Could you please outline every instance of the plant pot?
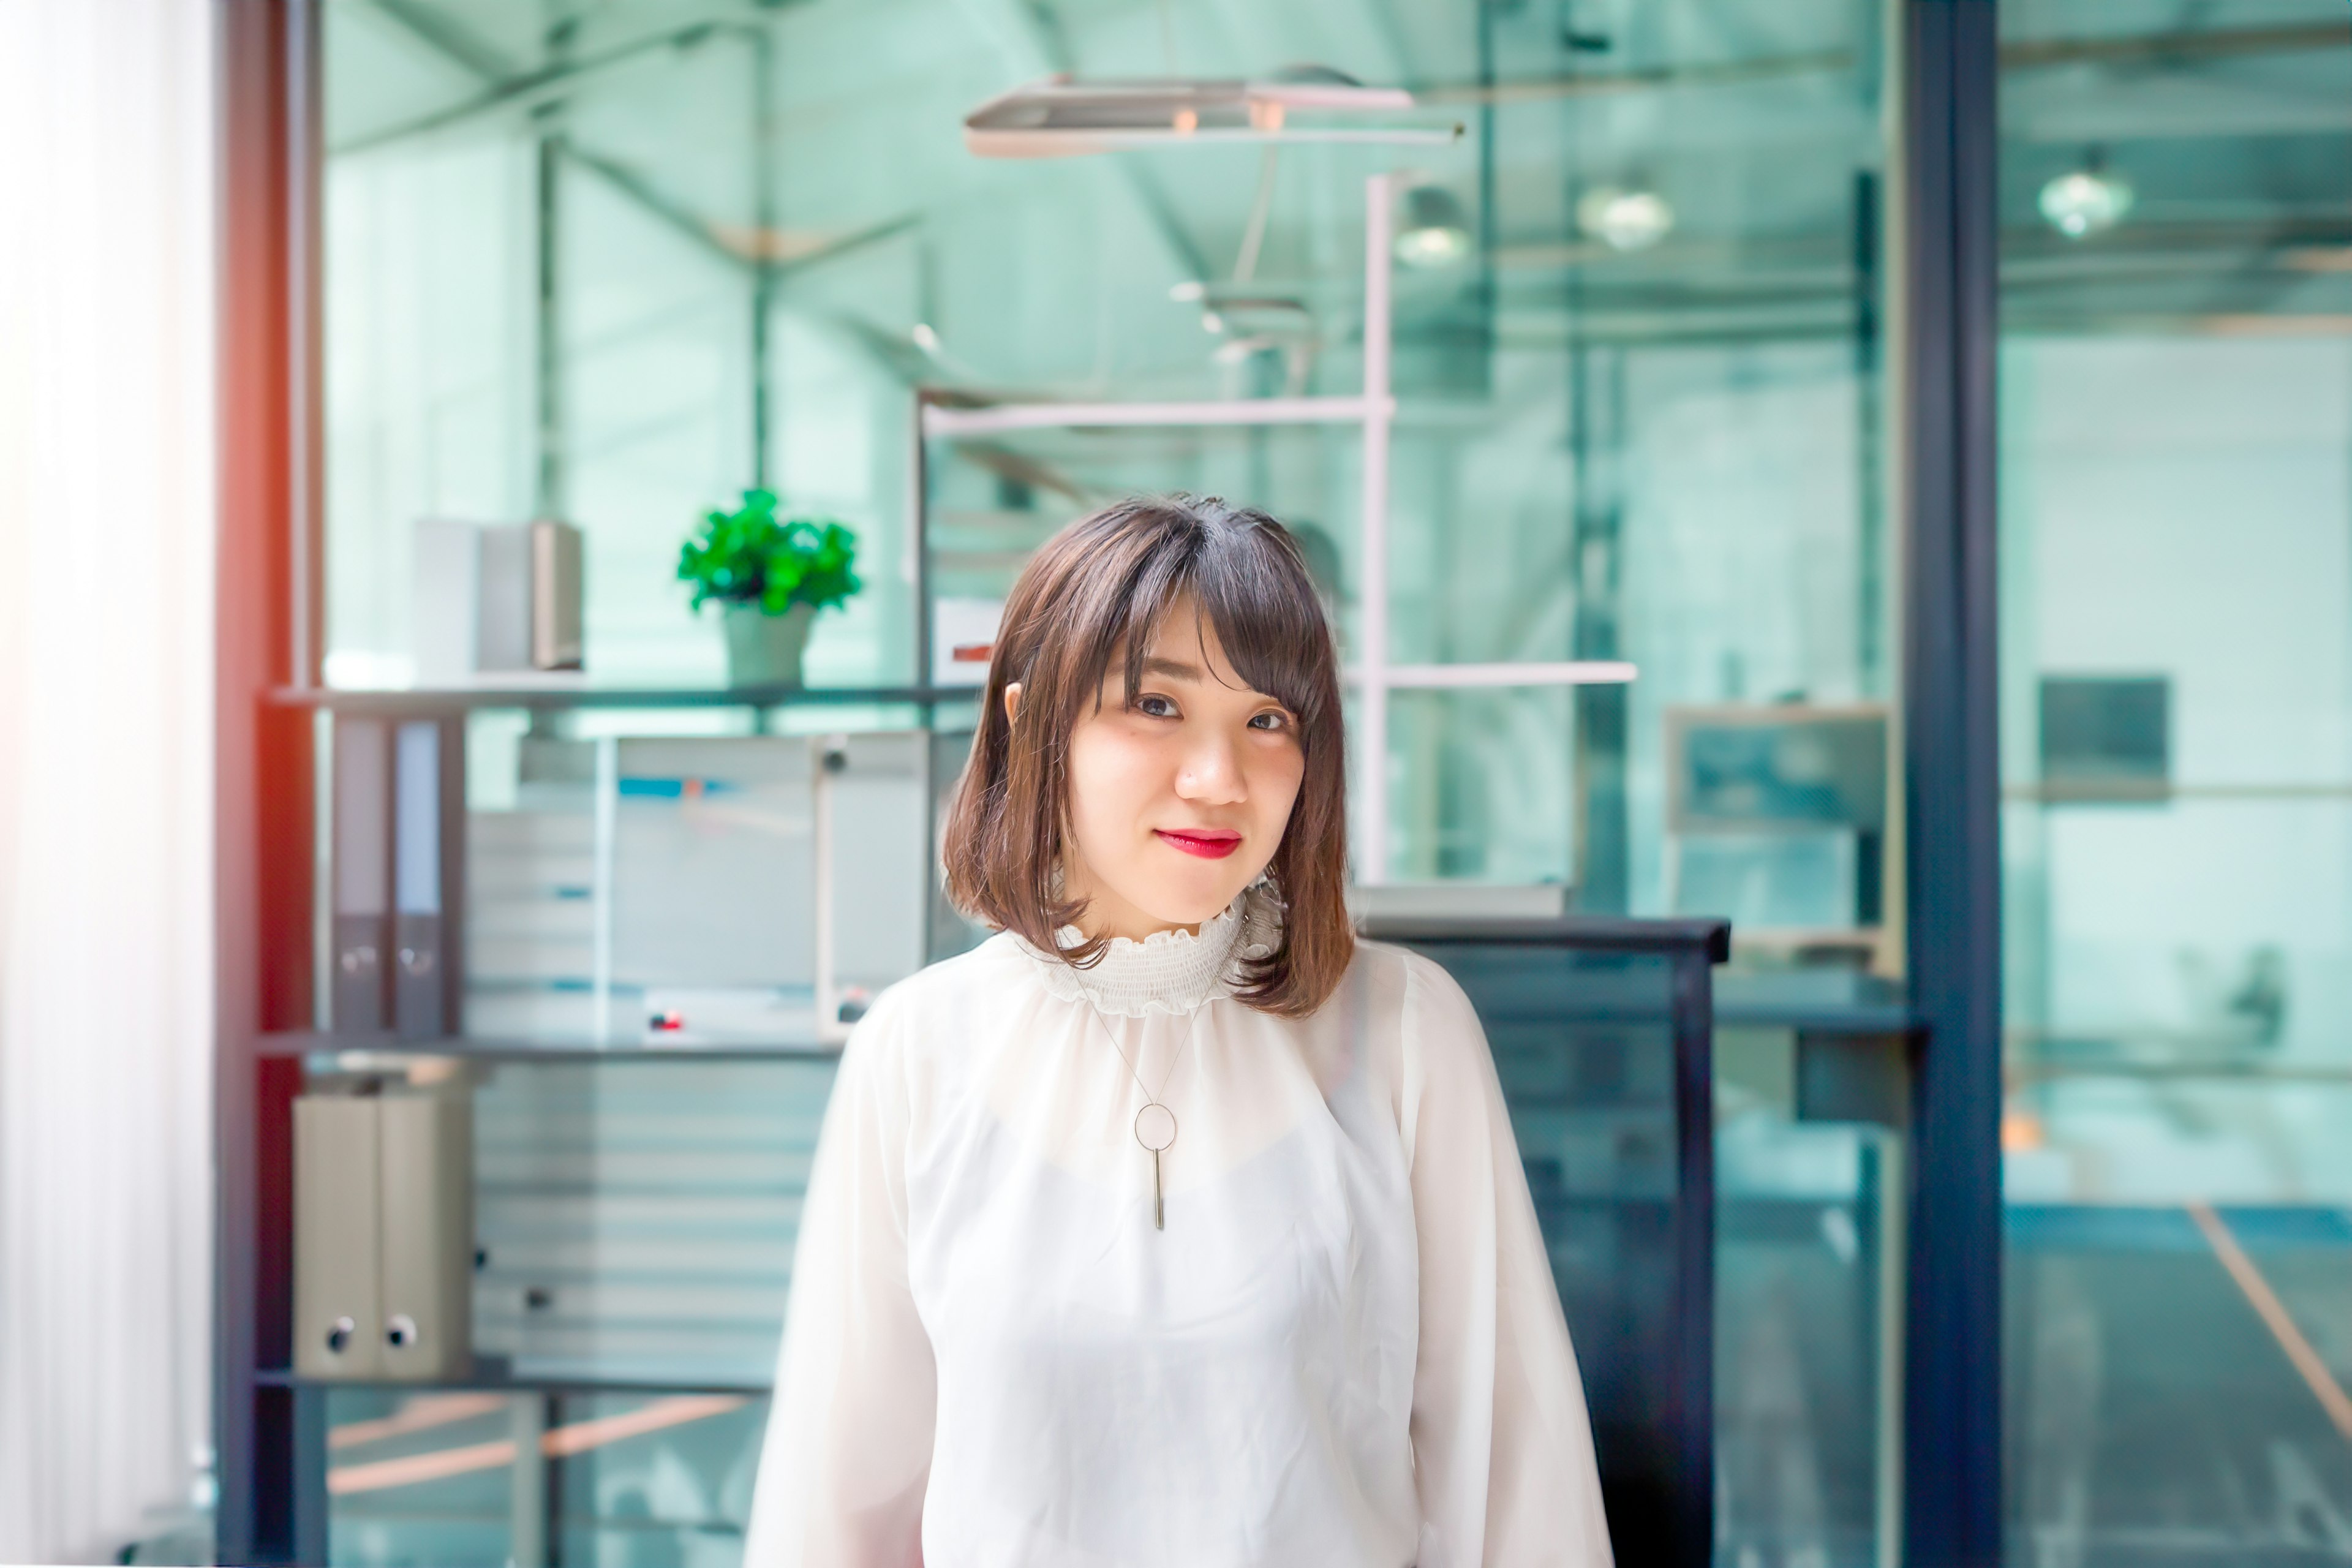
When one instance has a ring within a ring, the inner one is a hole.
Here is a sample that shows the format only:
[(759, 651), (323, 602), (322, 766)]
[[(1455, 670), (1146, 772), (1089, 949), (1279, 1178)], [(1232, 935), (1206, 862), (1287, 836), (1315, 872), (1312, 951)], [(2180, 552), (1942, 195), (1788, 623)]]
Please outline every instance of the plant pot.
[(799, 686), (802, 682), (803, 656), (816, 612), (814, 605), (793, 604), (781, 616), (765, 615), (756, 605), (730, 604), (725, 607), (723, 618), (727, 647), (730, 687), (772, 685)]

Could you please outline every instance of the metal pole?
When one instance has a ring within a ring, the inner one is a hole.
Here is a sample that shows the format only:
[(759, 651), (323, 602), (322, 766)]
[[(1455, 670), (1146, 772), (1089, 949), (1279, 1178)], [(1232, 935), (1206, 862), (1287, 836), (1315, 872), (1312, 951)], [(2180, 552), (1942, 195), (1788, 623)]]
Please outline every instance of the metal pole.
[(320, 684), (323, 657), (323, 333), (321, 244), (322, 173), (321, 55), (317, 0), (299, 0), (287, 7), (285, 161), (289, 499), (290, 582), (289, 684), (299, 689)]
[(1714, 1379), (1716, 1195), (1714, 1161), (1712, 952), (1705, 945), (1677, 947), (1670, 956), (1678, 1187), (1674, 1211), (1678, 1300), (1675, 1358), (1681, 1379), (1672, 1422), (1676, 1493), (1672, 1501), (1673, 1561), (1684, 1568), (1706, 1568), (1713, 1558), (1715, 1485)]
[(1360, 709), (1362, 801), (1362, 850), (1355, 868), (1357, 882), (1374, 886), (1387, 881), (1390, 858), (1388, 769), (1389, 628), (1388, 519), (1390, 438), (1393, 410), (1391, 374), (1391, 176), (1372, 174), (1366, 182), (1365, 274), (1360, 555), (1359, 629), (1362, 645), (1355, 660), (1361, 676)]
[(218, 177), (216, 295), (218, 318), (214, 793), (215, 973), (213, 1133), (217, 1163), (214, 1230), (213, 1411), (218, 1553), (223, 1561), (271, 1564), (298, 1561), (319, 1542), (325, 1498), (316, 1399), (260, 1380), (289, 1359), (291, 1294), (291, 1098), (299, 1090), (299, 1063), (264, 1058), (258, 1037), (312, 1023), (312, 723), (307, 712), (261, 704), (262, 691), (316, 679), (302, 665), (317, 623), (300, 584), (316, 582), (316, 553), (301, 554), (317, 513), (296, 497), (289, 446), (316, 428), (315, 384), (299, 376), (306, 332), (292, 321), (300, 301), (316, 301), (316, 281), (286, 275), (316, 263), (316, 249), (292, 240), (316, 201), (288, 187), (315, 174), (311, 87), (318, 24), (314, 0), (215, 0), (214, 16)]
[(773, 365), (770, 320), (775, 298), (777, 272), (774, 246), (777, 220), (773, 139), (775, 135), (773, 42), (763, 26), (752, 34), (753, 118), (754, 240), (751, 334), (751, 475), (754, 488), (768, 489)]
[(534, 372), (536, 464), (533, 516), (552, 519), (564, 517), (564, 476), (562, 398), (561, 319), (559, 294), (559, 241), (560, 188), (563, 140), (561, 132), (551, 129), (541, 133), (537, 144), (535, 226), (535, 351)]
[(1908, 0), (1906, 123), (1907, 511), (1904, 563), (1907, 931), (1912, 1004), (1927, 1032), (1914, 1117), (1916, 1182), (1909, 1282), (1906, 1536), (1912, 1568), (1970, 1568), (2001, 1560), (2001, 1393), (2000, 979), (1995, 537), (1997, 237), (1996, 190), (1997, 31), (1994, 0)]

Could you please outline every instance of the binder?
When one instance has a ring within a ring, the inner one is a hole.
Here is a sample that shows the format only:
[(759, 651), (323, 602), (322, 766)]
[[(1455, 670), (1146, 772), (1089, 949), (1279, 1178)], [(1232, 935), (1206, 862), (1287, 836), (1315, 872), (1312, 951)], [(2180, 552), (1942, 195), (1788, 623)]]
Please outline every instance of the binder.
[(340, 1033), (376, 1033), (389, 1027), (388, 958), (392, 946), (391, 894), (391, 795), (393, 790), (390, 728), (386, 721), (338, 714), (332, 729), (332, 816), (331, 1027)]
[(558, 521), (541, 520), (530, 524), (530, 660), (538, 669), (578, 669), (583, 668), (583, 538), (579, 529)]
[(470, 1330), (474, 1246), (471, 1098), (458, 1093), (389, 1094), (378, 1100), (380, 1289), (383, 1373), (387, 1379), (447, 1380), (471, 1373)]
[(394, 1092), (308, 1094), (295, 1099), (295, 1371), (307, 1377), (352, 1381), (446, 1381), (471, 1375), (471, 1300), (475, 1255), (472, 1106), (467, 1092)]
[(583, 539), (578, 528), (554, 520), (541, 520), (530, 523), (485, 526), (480, 530), (474, 586), (478, 596), (475, 644), (476, 668), (482, 672), (574, 669), (583, 668)]
[(412, 646), (417, 682), (425, 687), (454, 686), (470, 679), (477, 669), (482, 539), (478, 524), (446, 519), (419, 519), (412, 541)]
[(522, 524), (485, 526), (480, 530), (477, 582), (476, 668), (481, 672), (508, 672), (532, 669), (531, 601), (531, 526)]
[(299, 1374), (326, 1378), (373, 1378), (383, 1370), (379, 1273), (381, 1249), (378, 1230), (380, 1173), (377, 1100), (352, 1096), (304, 1095), (293, 1102), (295, 1151), (294, 1215), (295, 1246), (294, 1365)]
[(462, 721), (424, 720), (400, 723), (395, 739), (394, 818), (394, 956), (392, 972), (394, 1027), (402, 1037), (418, 1039), (448, 1037), (461, 1032), (461, 932), (465, 826)]

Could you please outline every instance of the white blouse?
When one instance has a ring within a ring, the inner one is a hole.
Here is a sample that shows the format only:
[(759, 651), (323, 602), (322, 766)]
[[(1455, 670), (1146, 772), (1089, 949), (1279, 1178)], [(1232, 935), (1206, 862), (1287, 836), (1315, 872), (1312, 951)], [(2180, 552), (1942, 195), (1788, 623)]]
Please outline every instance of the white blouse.
[[(745, 1568), (926, 1563), (930, 1568), (1566, 1565), (1605, 1568), (1611, 1559), (1585, 1405), (1556, 1289), (1483, 1032), (1466, 998), (1442, 967), (1404, 949), (1363, 942), (1339, 991), (1309, 1019), (1276, 1018), (1231, 997), (1234, 964), (1278, 937), (1279, 908), (1261, 885), (1200, 929), (1118, 941), (1084, 972), (1004, 932), (883, 993), (846, 1047), (806, 1196), (777, 1387), (746, 1547)], [(1136, 1140), (1142, 1080), (1180, 1121), (1163, 1161), (1165, 1230), (1153, 1227), (1153, 1158)]]

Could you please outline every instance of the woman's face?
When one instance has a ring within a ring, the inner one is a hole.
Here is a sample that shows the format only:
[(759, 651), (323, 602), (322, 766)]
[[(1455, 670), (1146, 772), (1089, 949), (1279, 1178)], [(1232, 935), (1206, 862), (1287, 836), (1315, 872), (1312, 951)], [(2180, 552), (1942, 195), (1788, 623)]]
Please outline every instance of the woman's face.
[(1067, 770), (1072, 844), (1065, 870), (1065, 892), (1088, 900), (1079, 924), (1089, 934), (1140, 938), (1155, 931), (1192, 926), (1220, 912), (1268, 865), (1279, 844), (1303, 777), (1304, 761), (1296, 718), (1276, 699), (1251, 689), (1227, 661), (1213, 626), (1188, 596), (1171, 606), (1146, 651), (1140, 687), (1132, 704), (1126, 700), (1123, 654), (1115, 654), (1105, 672), (1096, 706), (1082, 714), (1072, 733)]

